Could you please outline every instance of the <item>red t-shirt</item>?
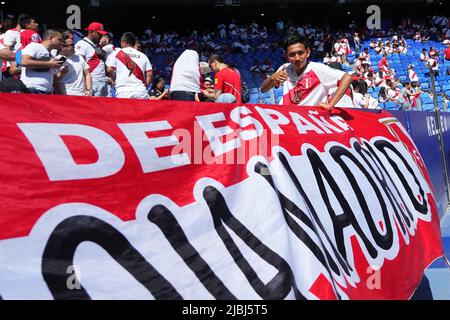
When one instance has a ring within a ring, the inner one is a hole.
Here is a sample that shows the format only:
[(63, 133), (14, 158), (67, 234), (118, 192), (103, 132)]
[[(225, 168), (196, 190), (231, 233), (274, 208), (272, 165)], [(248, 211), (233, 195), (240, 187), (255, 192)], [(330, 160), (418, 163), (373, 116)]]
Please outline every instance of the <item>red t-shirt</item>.
[(240, 75), (237, 70), (226, 67), (215, 74), (215, 82), (214, 89), (219, 90), (223, 93), (229, 93), (236, 97), (236, 103), (242, 103), (241, 94), (242, 96), (242, 84)]
[(22, 47), (21, 49), (23, 49), (29, 44), (33, 42), (34, 43), (41, 43), (42, 41), (41, 37), (40, 36), (36, 31), (30, 30), (26, 30), (22, 32), (21, 33), (20, 35)]
[(446, 60), (450, 60), (450, 47), (447, 47), (445, 51), (444, 52), (444, 56)]

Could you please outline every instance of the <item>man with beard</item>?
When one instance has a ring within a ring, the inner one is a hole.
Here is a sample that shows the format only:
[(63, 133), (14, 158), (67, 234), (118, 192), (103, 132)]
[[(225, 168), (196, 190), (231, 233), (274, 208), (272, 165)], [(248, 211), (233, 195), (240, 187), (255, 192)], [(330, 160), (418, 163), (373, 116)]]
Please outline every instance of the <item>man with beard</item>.
[(92, 84), (93, 96), (99, 96), (106, 97), (108, 94), (106, 71), (105, 69), (106, 53), (99, 45), (101, 37), (109, 33), (103, 29), (103, 24), (97, 22), (93, 22), (87, 27), (88, 35), (76, 43), (75, 48), (75, 53), (83, 57), (87, 63), (92, 77)]

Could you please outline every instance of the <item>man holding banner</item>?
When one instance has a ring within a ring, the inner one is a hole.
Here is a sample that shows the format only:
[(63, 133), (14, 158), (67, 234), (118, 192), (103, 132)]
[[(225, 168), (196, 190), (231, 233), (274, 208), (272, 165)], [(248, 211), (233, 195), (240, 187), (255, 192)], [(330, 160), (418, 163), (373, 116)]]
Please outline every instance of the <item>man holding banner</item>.
[(146, 55), (134, 49), (137, 38), (133, 33), (128, 32), (123, 34), (121, 41), (121, 50), (114, 51), (109, 57), (106, 63), (107, 67), (107, 71), (110, 77), (116, 81), (116, 97), (121, 98), (150, 99), (147, 89), (151, 83), (153, 74), (152, 66)]

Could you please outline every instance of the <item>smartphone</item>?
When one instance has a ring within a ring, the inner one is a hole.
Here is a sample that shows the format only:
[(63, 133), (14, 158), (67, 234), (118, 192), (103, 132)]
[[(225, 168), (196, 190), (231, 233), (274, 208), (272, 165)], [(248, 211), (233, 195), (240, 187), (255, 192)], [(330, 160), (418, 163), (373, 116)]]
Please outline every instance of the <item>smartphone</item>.
[(59, 55), (55, 57), (56, 60), (64, 62), (68, 59), (67, 58), (61, 55)]

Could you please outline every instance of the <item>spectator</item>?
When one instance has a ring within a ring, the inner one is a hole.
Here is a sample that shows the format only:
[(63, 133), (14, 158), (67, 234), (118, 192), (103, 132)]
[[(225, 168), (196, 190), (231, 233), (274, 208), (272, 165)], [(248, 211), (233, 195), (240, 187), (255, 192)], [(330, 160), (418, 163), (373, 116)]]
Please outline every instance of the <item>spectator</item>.
[(269, 75), (273, 74), (274, 70), (274, 69), (271, 65), (271, 64), (270, 60), (265, 60), (263, 65), (260, 68), (262, 73)]
[(414, 70), (414, 65), (410, 64), (408, 67), (408, 76), (411, 83), (417, 83), (419, 80), (417, 73)]
[(57, 75), (57, 87), (60, 91), (61, 94), (73, 96), (92, 96), (93, 93), (92, 88), (92, 78), (89, 71), (89, 67), (83, 57), (75, 54), (74, 46), (74, 42), (71, 37), (65, 38), (61, 48), (61, 53), (66, 59), (61, 70)]
[[(282, 65), (274, 75), (264, 81), (261, 87), (261, 92), (266, 92), (273, 87), (278, 87), (283, 83), (283, 98), (280, 104), (289, 105), (300, 105), (315, 106), (319, 105), (325, 109), (329, 110), (333, 108), (336, 104), (345, 94), (349, 88), (352, 81), (351, 76), (342, 71), (331, 68), (325, 65), (308, 61), (311, 51), (308, 42), (303, 38), (296, 36), (289, 36), (284, 43), (284, 47), (289, 63)], [(337, 88), (337, 90), (330, 102), (322, 103), (328, 96), (331, 90)]]
[[(201, 91), (201, 72), (199, 72), (199, 54), (194, 50), (186, 49), (176, 61), (174, 65), (172, 75), (170, 97), (172, 100), (191, 101), (195, 101), (195, 95)], [(209, 70), (204, 69), (203, 73), (207, 73)]]
[(51, 59), (50, 51), (53, 49), (60, 49), (62, 41), (62, 34), (56, 30), (49, 29), (44, 34), (42, 43), (30, 43), (22, 52), (21, 64), (24, 68), (21, 76), (21, 80), (32, 93), (49, 94), (53, 93), (53, 80), (54, 76), (62, 65), (63, 61)]
[(426, 63), (429, 58), (426, 48), (424, 48), (423, 47), (422, 52), (420, 55), (420, 61), (424, 62)]
[(14, 53), (15, 53), (22, 48), (20, 47), (22, 47), (20, 34), (22, 30), (21, 26), (18, 21), (17, 19), (13, 18), (11, 23), (15, 26), (13, 28), (6, 31), (3, 37), (3, 43), (5, 47)]
[[(105, 62), (107, 61), (109, 57), (116, 49), (114, 45), (113, 46), (111, 36), (109, 33), (102, 36), (99, 42), (99, 45), (105, 53)], [(115, 92), (115, 85), (114, 81), (111, 77), (107, 77), (107, 94), (108, 98), (113, 96), (113, 92)]]
[(201, 90), (201, 92), (195, 96), (195, 101), (200, 102), (215, 102), (214, 99), (210, 98), (214, 92), (214, 87), (213, 80), (210, 78), (212, 77), (207, 77), (204, 79), (204, 83), (205, 89)]
[(169, 90), (165, 88), (165, 80), (163, 77), (156, 75), (154, 78), (151, 90), (150, 91), (150, 100), (168, 100), (169, 98)]
[(21, 25), (22, 32), (20, 33), (21, 49), (25, 48), (28, 44), (33, 42), (36, 43), (40, 43), (43, 41), (38, 33), (38, 24), (34, 18), (30, 16), (22, 16), (19, 21), (20, 27)]
[(115, 82), (116, 86), (116, 97), (121, 98), (150, 99), (147, 90), (152, 81), (153, 75), (152, 66), (147, 56), (133, 48), (135, 47), (137, 37), (133, 33), (127, 32), (121, 36), (121, 49), (115, 51), (110, 55), (106, 64), (108, 73)]
[(96, 22), (92, 22), (87, 29), (89, 35), (76, 43), (75, 48), (76, 53), (84, 58), (89, 66), (89, 70), (91, 74), (93, 82), (93, 96), (99, 96), (106, 97), (108, 94), (108, 87), (107, 89), (108, 80), (106, 76), (105, 68), (106, 54), (104, 50), (100, 48), (99, 44), (101, 37), (108, 33), (104, 30), (103, 24)]
[(259, 62), (258, 60), (254, 60), (253, 64), (250, 68), (250, 72), (257, 73), (261, 73), (261, 66), (260, 68)]
[[(211, 68), (215, 73), (214, 96), (209, 97), (216, 100), (216, 102), (231, 102), (230, 94), (236, 99), (232, 102), (242, 103), (242, 83), (240, 75), (237, 69), (225, 63), (223, 59), (218, 55), (213, 55), (209, 58), (208, 62)], [(222, 94), (228, 94), (223, 97), (219, 99)]]

